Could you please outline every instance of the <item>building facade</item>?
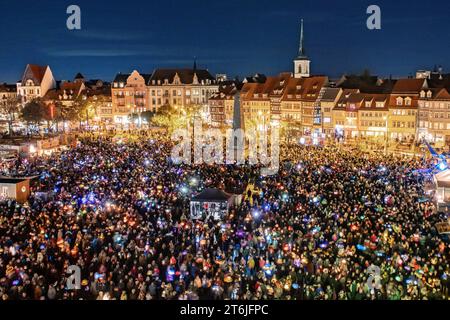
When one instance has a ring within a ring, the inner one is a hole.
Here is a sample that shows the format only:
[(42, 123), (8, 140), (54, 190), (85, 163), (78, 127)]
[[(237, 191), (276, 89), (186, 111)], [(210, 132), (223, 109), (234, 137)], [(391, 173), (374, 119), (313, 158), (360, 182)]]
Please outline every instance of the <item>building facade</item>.
[(363, 100), (358, 110), (358, 130), (361, 137), (372, 138), (384, 140), (388, 139), (388, 134), (389, 126), (388, 128), (389, 105), (389, 94), (363, 94)]
[(389, 106), (388, 126), (389, 130), (389, 139), (397, 141), (411, 143), (415, 140), (418, 135), (418, 102), (421, 91), (428, 88), (428, 84), (426, 79), (399, 79), (395, 84), (390, 95)]
[(115, 124), (125, 125), (129, 123), (129, 116), (134, 113), (141, 113), (147, 111), (152, 111), (147, 84), (151, 76), (150, 74), (141, 74), (135, 70), (130, 74), (117, 74), (111, 85), (112, 117)]
[(29, 63), (26, 67), (21, 80), (17, 84), (17, 93), (21, 98), (23, 104), (24, 104), (36, 98), (41, 98), (45, 96), (49, 90), (56, 88), (56, 82), (54, 78), (51, 70), (49, 66), (41, 66), (30, 64)]
[[(291, 135), (308, 135), (312, 133), (314, 129), (314, 110), (319, 103), (320, 93), (322, 89), (327, 83), (327, 77), (294, 78), (291, 73), (283, 73), (277, 76), (265, 77), (265, 82), (249, 82), (243, 83), (240, 93), (242, 109), (247, 128), (248, 127), (256, 127), (260, 130), (267, 130), (270, 125), (281, 125), (289, 131)], [(233, 95), (236, 89), (224, 88), (212, 97), (209, 103), (210, 112), (215, 126), (220, 126), (225, 124), (229, 124), (232, 117)]]
[(197, 69), (194, 65), (194, 69), (156, 69), (152, 74), (148, 83), (148, 88), (151, 110), (156, 111), (163, 105), (169, 105), (177, 109), (181, 109), (192, 106), (201, 106), (204, 112), (208, 112), (208, 99), (219, 89), (219, 85), (215, 78), (207, 70)]
[(436, 88), (434, 89), (425, 89), (420, 91), (420, 95), (418, 103), (419, 111), (419, 128), (418, 130), (419, 138), (423, 138), (430, 142), (434, 142), (441, 145), (450, 145), (450, 94), (447, 88)]
[(335, 130), (335, 136), (339, 138), (351, 139), (358, 137), (359, 133), (358, 122), (358, 111), (364, 99), (364, 95), (363, 95), (356, 89), (344, 89), (342, 94), (332, 111), (333, 117), (333, 122)]
[(0, 84), (0, 104), (2, 104), (6, 102), (8, 100), (17, 98), (17, 89), (15, 84), (11, 84), (3, 83), (4, 84)]
[(239, 83), (231, 82), (220, 84), (218, 91), (213, 93), (208, 102), (209, 109), (210, 121), (211, 125), (215, 127), (231, 127), (233, 122), (233, 117), (234, 97), (238, 90), (240, 85)]
[(327, 137), (333, 137), (335, 133), (335, 127), (333, 123), (333, 110), (341, 96), (344, 89), (338, 88), (322, 87), (320, 96), (319, 100), (319, 104), (321, 115), (320, 114), (321, 120), (321, 130), (323, 134)]
[(157, 69), (151, 74), (141, 74), (136, 70), (129, 74), (117, 74), (112, 83), (111, 90), (113, 119), (116, 124), (128, 124), (130, 114), (137, 114), (148, 111), (153, 112), (157, 112), (162, 106), (170, 106), (181, 112), (184, 108), (194, 106), (201, 106), (203, 114), (207, 115), (209, 110), (208, 105), (208, 100), (214, 93), (218, 91), (219, 85), (215, 78), (206, 70), (196, 69), (195, 64), (193, 69)]

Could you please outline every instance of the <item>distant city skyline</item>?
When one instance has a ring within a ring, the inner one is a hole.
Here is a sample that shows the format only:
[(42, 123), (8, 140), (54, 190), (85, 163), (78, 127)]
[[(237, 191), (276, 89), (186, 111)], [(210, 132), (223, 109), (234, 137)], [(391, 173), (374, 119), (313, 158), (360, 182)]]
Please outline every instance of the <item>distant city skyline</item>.
[[(100, 78), (110, 82), (118, 72), (128, 73), (135, 69), (143, 73), (151, 73), (155, 68), (192, 67), (195, 56), (199, 68), (207, 68), (212, 73), (226, 73), (229, 78), (242, 77), (259, 72), (270, 75), (292, 70), (292, 61), (299, 51), (300, 19), (304, 19), (306, 52), (311, 61), (311, 74), (322, 74), (335, 78), (345, 73), (361, 73), (365, 68), (380, 76), (407, 77), (419, 69), (431, 69), (436, 65), (442, 65), (444, 71), (449, 72), (450, 66), (448, 59), (450, 21), (447, 16), (450, 11), (450, 2), (443, 0), (424, 2), (378, 0), (374, 1), (329, 1), (319, 0), (314, 2), (283, 0), (212, 1), (207, 3), (199, 0), (155, 2), (131, 0), (126, 5), (112, 1), (44, 1), (27, 3), (1, 2), (0, 9), (3, 15), (0, 25), (1, 48), (0, 53), (0, 82), (16, 83), (19, 79), (28, 63), (50, 66), (57, 80), (71, 80), (79, 71), (87, 78)], [(82, 30), (72, 32), (66, 28), (66, 8), (72, 4), (80, 5), (82, 15)], [(381, 7), (381, 30), (367, 30), (366, 25), (366, 9), (372, 3)]]

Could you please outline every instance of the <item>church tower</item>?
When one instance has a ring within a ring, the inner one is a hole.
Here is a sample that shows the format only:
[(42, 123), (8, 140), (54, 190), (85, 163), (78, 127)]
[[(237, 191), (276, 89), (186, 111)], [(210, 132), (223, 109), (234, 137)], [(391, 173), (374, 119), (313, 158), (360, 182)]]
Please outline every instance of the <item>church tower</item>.
[(294, 77), (296, 78), (300, 78), (309, 77), (310, 75), (310, 62), (311, 62), (307, 56), (306, 57), (304, 46), (303, 25), (303, 19), (301, 19), (301, 26), (300, 43), (298, 56), (294, 59)]

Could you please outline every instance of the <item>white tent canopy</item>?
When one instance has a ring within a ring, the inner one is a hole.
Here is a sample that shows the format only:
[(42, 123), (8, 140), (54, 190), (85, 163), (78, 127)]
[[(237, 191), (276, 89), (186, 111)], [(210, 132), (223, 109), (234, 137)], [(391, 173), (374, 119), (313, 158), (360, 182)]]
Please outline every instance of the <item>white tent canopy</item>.
[(450, 169), (445, 170), (434, 175), (434, 179), (436, 187), (436, 199), (438, 203), (443, 204), (450, 203)]

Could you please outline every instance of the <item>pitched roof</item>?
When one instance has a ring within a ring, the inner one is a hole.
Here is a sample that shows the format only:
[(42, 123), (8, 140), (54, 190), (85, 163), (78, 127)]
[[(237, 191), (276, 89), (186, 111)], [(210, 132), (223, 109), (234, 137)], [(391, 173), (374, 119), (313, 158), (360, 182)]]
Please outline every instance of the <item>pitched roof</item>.
[[(127, 73), (123, 74), (121, 73), (117, 73), (113, 81), (114, 82), (121, 82), (126, 83), (128, 79), (131, 75), (131, 73)], [(144, 78), (144, 81), (147, 86), (149, 82), (152, 75), (150, 74), (146, 74), (140, 73), (138, 74)]]
[(439, 90), (438, 90), (435, 95), (434, 98), (435, 99), (449, 100), (450, 99), (450, 95), (449, 90), (445, 89), (447, 88), (443, 88)]
[(312, 76), (314, 77), (302, 78), (295, 78), (291, 77), (287, 80), (287, 84), (283, 94), (283, 99), (287, 99), (316, 100), (319, 96), (320, 91), (324, 85), (326, 81), (326, 77), (318, 76)]
[(398, 79), (395, 84), (392, 90), (392, 94), (398, 93), (409, 94), (413, 93), (417, 93), (418, 94), (421, 90), (423, 88), (426, 86), (426, 79)]
[(114, 82), (122, 82), (126, 83), (128, 78), (130, 75), (129, 73), (127, 74), (118, 73), (118, 75), (117, 73), (113, 81)]
[(209, 99), (210, 100), (216, 100), (233, 99), (235, 94), (238, 89), (238, 85), (235, 84), (237, 83), (231, 82), (225, 84), (221, 83), (218, 89), (218, 91), (213, 93)]
[(149, 80), (148, 84), (153, 84), (154, 80), (156, 85), (158, 81), (164, 83), (165, 79), (170, 83), (174, 82), (175, 75), (178, 75), (182, 84), (192, 84), (194, 79), (194, 74), (196, 75), (199, 83), (203, 80), (210, 80), (213, 84), (216, 80), (207, 70), (201, 69), (156, 69), (152, 74)]
[(36, 85), (40, 85), (42, 81), (48, 66), (41, 66), (32, 64), (28, 64), (25, 70), (22, 78), (22, 82), (23, 84), (29, 79), (33, 80), (34, 84)]
[(85, 79), (83, 75), (81, 73), (77, 73), (74, 79), (75, 80), (81, 80)]
[(315, 76), (307, 78), (295, 78), (289, 73), (283, 73), (277, 76), (268, 77), (264, 83), (245, 83), (242, 90), (243, 99), (248, 100), (268, 100), (272, 97), (278, 97), (287, 100), (296, 100), (300, 99), (305, 100), (314, 100), (318, 98), (320, 91), (327, 81), (327, 77), (321, 76)]
[(335, 100), (339, 94), (339, 92), (342, 90), (339, 88), (332, 88), (328, 87), (324, 89), (324, 92), (322, 96), (321, 101), (331, 101), (331, 102), (335, 101)]
[(144, 79), (146, 85), (148, 85), (150, 81), (152, 74), (140, 74)]
[(81, 93), (81, 88), (83, 84), (79, 82), (69, 82), (65, 81), (61, 83), (60, 84), (58, 89), (52, 89), (48, 90), (44, 97), (44, 100), (60, 100), (60, 97), (64, 96), (64, 92), (68, 97), (67, 100), (71, 100), (76, 97)]
[(17, 89), (15, 84), (11, 84), (3, 83), (4, 84), (0, 84), (0, 92), (16, 92), (17, 90)]
[(103, 96), (107, 98), (107, 99), (111, 99), (111, 86), (102, 86), (104, 87), (94, 88), (87, 88), (81, 93), (85, 96), (89, 97), (98, 96), (96, 97)]
[(196, 196), (191, 199), (194, 201), (228, 201), (228, 200), (231, 196), (231, 195), (221, 190), (212, 188), (208, 188), (206, 189)]
[(364, 100), (365, 94), (361, 93), (360, 93), (358, 89), (345, 89), (340, 97), (333, 110), (338, 110), (357, 111), (357, 110), (362, 104)]
[(1, 178), (0, 179), (0, 183), (9, 184), (17, 184), (27, 180), (26, 178), (21, 178), (7, 177), (3, 177)]
[(263, 83), (265, 82), (267, 78), (264, 74), (256, 73), (255, 75), (247, 77), (244, 78), (243, 82), (248, 83)]
[[(363, 103), (360, 108), (362, 110), (381, 110), (386, 111), (388, 110), (389, 96), (388, 94), (366, 94), (364, 93)], [(382, 107), (379, 106), (380, 103), (383, 103)]]

